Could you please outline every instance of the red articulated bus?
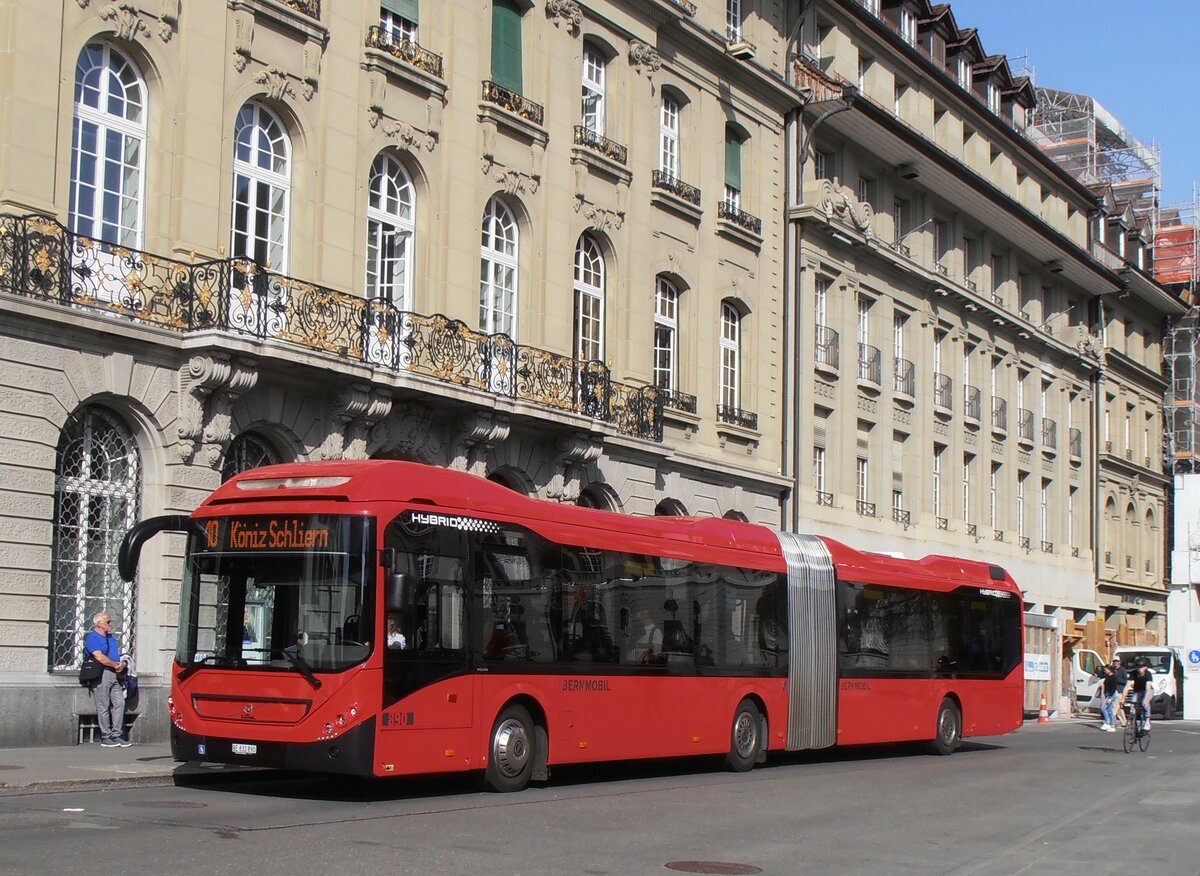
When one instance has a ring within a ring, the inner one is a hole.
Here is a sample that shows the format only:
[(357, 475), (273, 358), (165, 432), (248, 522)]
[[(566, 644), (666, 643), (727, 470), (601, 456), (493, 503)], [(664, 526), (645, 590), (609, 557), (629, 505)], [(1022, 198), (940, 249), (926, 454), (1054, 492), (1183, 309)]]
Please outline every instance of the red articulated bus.
[(121, 575), (131, 579), (144, 540), (163, 530), (189, 531), (180, 598), (178, 641), (169, 706), (172, 753), (180, 760), (249, 764), (369, 776), (479, 770), (494, 790), (518, 790), (559, 764), (707, 754), (722, 755), (731, 769), (748, 770), (772, 751), (922, 739), (946, 755), (966, 736), (1008, 733), (1022, 724), (1022, 594), (1003, 568), (939, 555), (911, 561), (858, 551), (826, 538), (791, 534), (728, 519), (629, 516), (531, 499), (471, 474), (400, 461), (350, 461), (277, 465), (244, 472), (223, 485), (189, 517), (160, 517), (140, 523), (126, 535), (120, 554)]

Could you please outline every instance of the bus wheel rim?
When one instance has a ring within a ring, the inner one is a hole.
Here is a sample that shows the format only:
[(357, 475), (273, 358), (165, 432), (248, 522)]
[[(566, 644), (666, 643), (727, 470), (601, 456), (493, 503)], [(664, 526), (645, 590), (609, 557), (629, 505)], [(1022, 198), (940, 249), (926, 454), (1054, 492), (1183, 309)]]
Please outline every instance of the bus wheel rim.
[(755, 750), (757, 733), (753, 716), (748, 712), (742, 711), (737, 717), (734, 728), (734, 742), (735, 750), (739, 756), (745, 758), (751, 756)]
[(494, 761), (499, 771), (507, 777), (516, 777), (522, 773), (529, 759), (530, 749), (528, 734), (522, 722), (514, 719), (508, 719), (497, 728), (493, 744)]
[(948, 745), (953, 743), (957, 736), (954, 717), (950, 709), (947, 709), (942, 712), (940, 724), (940, 736), (943, 742)]

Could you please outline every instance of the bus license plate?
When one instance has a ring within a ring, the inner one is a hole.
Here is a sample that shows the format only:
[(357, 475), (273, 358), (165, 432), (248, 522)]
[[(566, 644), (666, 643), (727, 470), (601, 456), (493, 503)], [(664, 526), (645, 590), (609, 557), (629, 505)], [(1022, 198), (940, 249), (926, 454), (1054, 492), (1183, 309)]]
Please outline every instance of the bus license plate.
[(232, 753), (236, 755), (252, 755), (257, 753), (257, 744), (233, 743), (231, 747), (232, 749)]

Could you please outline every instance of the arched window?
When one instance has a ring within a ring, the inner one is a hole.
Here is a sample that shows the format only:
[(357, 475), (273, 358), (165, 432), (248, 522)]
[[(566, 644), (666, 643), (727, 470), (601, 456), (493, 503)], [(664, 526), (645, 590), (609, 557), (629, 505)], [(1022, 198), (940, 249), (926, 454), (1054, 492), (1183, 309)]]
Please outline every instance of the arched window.
[(729, 302), (724, 302), (721, 309), (720, 357), (719, 368), (719, 402), (723, 410), (731, 413), (740, 408), (740, 361), (741, 357), (740, 336), (740, 315), (735, 307)]
[(596, 240), (587, 234), (580, 236), (575, 255), (574, 280), (575, 301), (574, 305), (575, 357), (578, 361), (604, 361), (604, 339), (605, 269), (603, 256)]
[(1148, 509), (1144, 519), (1144, 530), (1141, 543), (1144, 547), (1144, 561), (1143, 568), (1145, 576), (1154, 576), (1157, 572), (1157, 552), (1159, 542), (1157, 536), (1155, 515), (1153, 509)]
[(1105, 503), (1103, 523), (1104, 527), (1104, 561), (1106, 566), (1112, 567), (1117, 565), (1117, 554), (1121, 551), (1118, 539), (1119, 521), (1117, 507), (1114, 499), (1110, 496)]
[(582, 97), (581, 118), (583, 128), (588, 132), (603, 136), (606, 131), (605, 117), (606, 75), (607, 60), (603, 52), (594, 44), (585, 42), (583, 49), (582, 64)]
[(672, 498), (667, 498), (660, 501), (656, 506), (654, 512), (655, 516), (688, 516), (688, 512), (685, 505), (679, 500)]
[(125, 247), (142, 248), (142, 211), (147, 131), (146, 87), (134, 65), (117, 50), (104, 43), (94, 42), (85, 45), (78, 58), (75, 73), (73, 130), (69, 218), (71, 231)]
[(576, 504), (581, 507), (617, 512), (620, 510), (615, 495), (610, 488), (602, 484), (592, 484), (582, 490), (577, 500)]
[(415, 205), (412, 181), (402, 164), (392, 155), (381, 153), (376, 158), (370, 171), (368, 201), (367, 279), (367, 298), (384, 298), (403, 310), (412, 310), (412, 270)]
[(141, 460), (130, 432), (110, 412), (98, 407), (84, 407), (69, 419), (61, 433), (57, 453), (54, 515), (50, 663), (52, 669), (76, 668), (82, 660), (82, 643), (96, 612), (103, 610), (113, 615), (113, 631), (127, 651), (133, 646), (135, 603), (133, 585), (122, 581), (117, 572), (117, 552), (125, 531), (140, 518)]
[(489, 201), (484, 213), (482, 226), (481, 269), (480, 330), (490, 334), (503, 333), (516, 340), (517, 332), (518, 228), (512, 212), (496, 197)]
[[(255, 102), (243, 105), (237, 116), (234, 135), (235, 149), (233, 168), (233, 211), (231, 255), (235, 258), (245, 258), (279, 273), (287, 273), (287, 241), (289, 216), (291, 145), (283, 125), (271, 111)], [(235, 271), (235, 278), (243, 275)]]
[(749, 518), (742, 512), (732, 509), (726, 512), (721, 516), (725, 519), (733, 520), (743, 522), (749, 522)]
[(274, 448), (260, 436), (253, 432), (242, 432), (231, 441), (222, 466), (222, 482), (227, 481), (236, 475), (253, 468), (274, 464), (280, 461)]
[(670, 280), (660, 276), (656, 283), (656, 300), (654, 322), (654, 349), (653, 370), (654, 386), (673, 394), (678, 388), (678, 354), (679, 332), (678, 321), (679, 293), (677, 288)]

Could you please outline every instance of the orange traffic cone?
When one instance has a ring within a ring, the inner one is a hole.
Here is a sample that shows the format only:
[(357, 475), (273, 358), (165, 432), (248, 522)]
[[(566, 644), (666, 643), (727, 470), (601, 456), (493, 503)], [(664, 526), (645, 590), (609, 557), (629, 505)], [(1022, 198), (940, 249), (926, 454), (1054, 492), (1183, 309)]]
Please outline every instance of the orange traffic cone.
[(1046, 700), (1045, 696), (1043, 694), (1040, 701), (1040, 707), (1038, 717), (1038, 724), (1046, 724), (1050, 723)]

